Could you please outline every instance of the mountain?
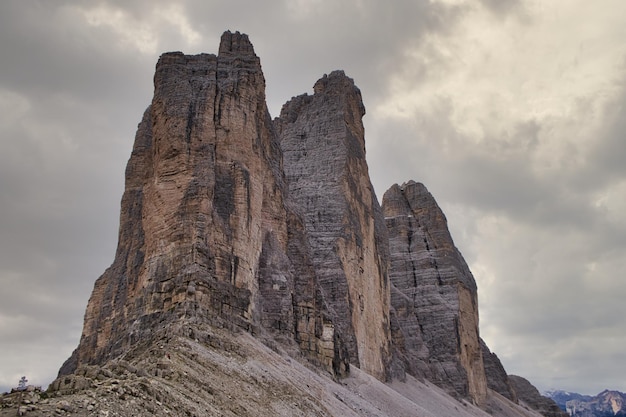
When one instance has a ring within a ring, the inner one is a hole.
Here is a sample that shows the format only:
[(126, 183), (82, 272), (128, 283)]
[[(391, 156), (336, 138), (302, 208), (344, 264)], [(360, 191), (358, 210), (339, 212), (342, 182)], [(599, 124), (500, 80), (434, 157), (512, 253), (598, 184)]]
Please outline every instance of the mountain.
[(322, 295), (333, 323), (345, 343), (350, 363), (383, 380), (389, 378), (390, 349), (388, 256), (388, 245), (381, 210), (369, 178), (365, 154), (364, 130), (362, 118), (365, 113), (360, 91), (342, 71), (335, 71), (317, 81), (314, 86), (314, 94), (295, 97), (283, 106), (280, 116), (274, 122), (279, 137), (289, 194), (302, 213), (312, 260)]
[[(443, 387), (450, 388), (451, 393), (470, 398), (480, 405), (485, 405), (487, 394), (487, 383), (481, 350), (478, 328), (477, 290), (475, 281), (460, 253), (454, 245), (448, 230), (445, 216), (423, 184), (411, 181), (401, 186), (394, 185), (383, 196), (383, 210), (388, 230), (391, 255), (391, 279), (394, 290), (391, 298), (403, 342), (395, 344), (403, 357), (406, 369), (410, 374), (414, 367), (426, 368), (422, 375)], [(428, 354), (422, 359), (420, 353), (427, 350)]]
[(560, 409), (558, 405), (551, 399), (540, 394), (539, 392), (529, 381), (522, 377), (514, 375), (510, 375), (509, 380), (521, 404), (525, 404), (531, 408), (537, 410), (546, 417), (567, 417), (567, 413)]
[(265, 100), (265, 82), (260, 62), (246, 34), (224, 32), (217, 54), (185, 55), (179, 52), (163, 53), (156, 66), (153, 99), (140, 121), (126, 172), (126, 184), (121, 204), (118, 246), (112, 265), (97, 279), (86, 309), (80, 342), (46, 393), (31, 389), (3, 397), (1, 416), (16, 410), (36, 414), (168, 416), (230, 415), (325, 416), (353, 415), (460, 416), (539, 416), (527, 399), (528, 386), (518, 387), (480, 337), (476, 282), (450, 235), (445, 216), (424, 184), (412, 181), (390, 187), (380, 205), (370, 181), (365, 152), (364, 107), (359, 89), (343, 71), (334, 71), (314, 83), (313, 93), (292, 98), (272, 121)]
[(587, 401), (591, 399), (591, 396), (559, 390), (549, 390), (545, 392), (544, 391), (543, 395), (554, 400), (561, 409), (565, 411), (567, 410), (566, 403), (571, 400), (578, 400)]
[(606, 390), (593, 397), (585, 396), (580, 396), (583, 398), (575, 398), (571, 399), (566, 402), (566, 409), (570, 416), (575, 417), (597, 417), (620, 416), (626, 416), (626, 394), (616, 391)]

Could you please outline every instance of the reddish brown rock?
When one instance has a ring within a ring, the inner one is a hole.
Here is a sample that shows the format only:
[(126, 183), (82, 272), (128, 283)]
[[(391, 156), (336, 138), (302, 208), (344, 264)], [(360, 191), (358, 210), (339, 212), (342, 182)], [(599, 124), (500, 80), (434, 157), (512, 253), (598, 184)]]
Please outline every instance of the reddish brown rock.
[[(192, 414), (205, 414), (214, 409), (215, 391), (202, 388), (227, 377), (233, 387), (245, 386), (253, 394), (245, 401), (246, 407), (279, 386), (288, 390), (296, 385), (284, 371), (294, 358), (308, 358), (305, 369), (320, 368), (337, 376), (347, 376), (350, 362), (382, 381), (397, 376), (409, 385), (395, 384), (414, 393), (412, 376), (433, 381), (454, 395), (497, 410), (510, 409), (507, 401), (488, 391), (488, 386), (508, 397), (500, 362), (480, 342), (475, 281), (448, 231), (445, 217), (424, 185), (412, 182), (389, 189), (380, 208), (368, 176), (362, 119), (365, 112), (358, 87), (341, 71), (332, 72), (315, 83), (314, 94), (295, 97), (284, 106), (279, 119), (271, 120), (265, 102), (265, 83), (259, 60), (245, 34), (225, 32), (217, 55), (205, 54), (190, 56), (177, 52), (162, 55), (156, 67), (154, 99), (140, 122), (126, 173), (126, 188), (122, 199), (118, 247), (113, 263), (96, 282), (87, 307), (80, 344), (59, 372), (62, 376), (52, 387), (60, 395), (92, 390), (101, 376), (89, 374), (131, 360), (139, 390), (152, 379), (163, 386), (158, 398), (172, 397), (171, 406)], [(328, 398), (343, 404), (332, 384), (333, 395), (320, 395), (306, 384), (292, 391), (317, 399), (308, 405), (307, 413), (318, 415), (317, 398), (323, 405)], [(211, 359), (255, 377), (242, 385), (226, 371), (218, 371)], [(280, 384), (267, 386), (261, 373), (281, 361)], [(244, 362), (232, 361), (231, 352), (237, 352), (235, 339), (252, 344)], [(378, 393), (388, 389), (356, 369), (356, 386), (377, 386)], [(188, 374), (197, 374), (192, 392), (203, 399), (179, 405), (187, 400)], [(135, 407), (137, 415), (155, 415), (151, 401)], [(220, 409), (241, 415), (241, 409), (222, 398)], [(123, 392), (113, 410), (124, 409), (127, 396)], [(254, 359), (263, 351), (266, 360), (260, 368)], [(182, 357), (167, 350), (186, 350)], [(377, 407), (367, 413), (381, 416)], [(170, 387), (182, 394), (171, 397)], [(268, 399), (266, 412), (275, 401)]]
[(487, 345), (481, 338), (480, 341), (488, 387), (492, 390), (502, 395), (515, 403), (518, 403), (518, 398), (506, 372), (500, 360), (496, 354), (491, 352)]
[(274, 121), (280, 137), (289, 192), (303, 213), (314, 265), (322, 293), (332, 319), (346, 343), (351, 362), (367, 372), (381, 379), (387, 379), (390, 359), (389, 294), (387, 272), (388, 253), (386, 233), (381, 211), (370, 181), (365, 156), (364, 131), (362, 120), (365, 111), (359, 90), (342, 71), (335, 71), (317, 81), (314, 87), (314, 94), (296, 97), (283, 106), (280, 117)]

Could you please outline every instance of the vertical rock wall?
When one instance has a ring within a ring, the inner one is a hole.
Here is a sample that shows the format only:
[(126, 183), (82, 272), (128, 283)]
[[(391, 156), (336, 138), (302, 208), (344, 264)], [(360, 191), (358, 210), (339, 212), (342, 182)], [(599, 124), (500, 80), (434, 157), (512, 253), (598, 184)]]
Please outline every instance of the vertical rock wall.
[(396, 311), (398, 330), (406, 344), (398, 346), (401, 356), (418, 361), (419, 365), (412, 364), (408, 359), (407, 371), (416, 372), (412, 367), (416, 367), (430, 379), (460, 396), (472, 398), (479, 405), (486, 404), (487, 386), (478, 330), (477, 292), (475, 282), (465, 262), (453, 242), (448, 230), (445, 217), (433, 198), (423, 185), (412, 181), (401, 186), (394, 185), (384, 194), (382, 206), (389, 235), (391, 260), (390, 281), (398, 292), (392, 298), (392, 308)]
[(84, 328), (79, 346), (61, 370), (61, 374), (72, 372), (78, 365), (100, 363), (120, 354), (156, 329), (184, 319), (252, 330), (258, 327), (286, 334), (297, 342), (309, 357), (340, 374), (348, 369), (345, 351), (329, 317), (324, 315), (323, 301), (310, 260), (303, 222), (286, 201), (281, 151), (265, 102), (265, 83), (259, 60), (245, 34), (225, 32), (222, 37), (218, 56), (207, 54), (190, 56), (175, 52), (162, 55), (156, 67), (154, 98), (138, 128), (133, 151), (126, 170), (126, 188), (122, 201), (118, 249), (112, 266), (97, 280), (86, 311)]
[(316, 82), (313, 96), (305, 95), (294, 98), (284, 105), (279, 118), (274, 121), (280, 137), (290, 195), (303, 212), (314, 264), (323, 296), (335, 324), (344, 338), (352, 363), (380, 378), (387, 378), (390, 353), (389, 304), (389, 288), (387, 276), (388, 253), (385, 229), (379, 206), (370, 181), (365, 156), (364, 131), (362, 120), (365, 111), (358, 88), (342, 71), (335, 71)]
[(297, 96), (283, 106), (280, 117), (271, 122), (265, 101), (265, 83), (259, 59), (245, 34), (225, 32), (217, 55), (205, 54), (190, 56), (177, 52), (162, 55), (156, 67), (154, 97), (139, 126), (126, 172), (126, 188), (122, 199), (118, 248), (112, 266), (97, 280), (86, 310), (80, 345), (60, 370), (61, 375), (71, 373), (82, 364), (101, 364), (124, 353), (159, 329), (193, 329), (194, 322), (273, 335), (296, 345), (314, 363), (338, 375), (346, 375), (350, 362), (382, 380), (409, 374), (434, 381), (456, 395), (472, 399), (479, 405), (485, 405), (488, 386), (514, 399), (501, 364), (479, 339), (476, 285), (468, 267), (452, 241), (443, 213), (424, 186), (413, 181), (385, 192), (381, 211), (368, 175), (362, 118), (365, 112), (359, 89), (341, 70), (317, 80), (313, 95)]

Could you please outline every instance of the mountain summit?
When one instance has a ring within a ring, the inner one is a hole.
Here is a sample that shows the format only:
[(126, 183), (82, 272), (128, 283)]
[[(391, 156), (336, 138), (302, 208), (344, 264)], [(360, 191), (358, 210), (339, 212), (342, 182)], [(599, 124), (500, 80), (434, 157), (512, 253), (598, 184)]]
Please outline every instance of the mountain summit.
[(272, 121), (265, 102), (265, 81), (259, 60), (246, 34), (224, 32), (217, 54), (187, 55), (178, 52), (162, 54), (156, 66), (153, 100), (139, 125), (126, 171), (126, 187), (122, 198), (118, 247), (113, 263), (96, 282), (86, 310), (81, 340), (49, 389), (48, 406), (61, 404), (75, 415), (351, 415), (480, 416), (538, 416), (522, 406), (498, 358), (480, 340), (476, 284), (468, 266), (452, 241), (444, 214), (424, 185), (413, 181), (390, 187), (380, 206), (368, 175), (362, 118), (366, 112), (359, 89), (343, 71), (333, 71), (316, 82), (312, 93), (295, 97), (283, 106), (280, 116)]

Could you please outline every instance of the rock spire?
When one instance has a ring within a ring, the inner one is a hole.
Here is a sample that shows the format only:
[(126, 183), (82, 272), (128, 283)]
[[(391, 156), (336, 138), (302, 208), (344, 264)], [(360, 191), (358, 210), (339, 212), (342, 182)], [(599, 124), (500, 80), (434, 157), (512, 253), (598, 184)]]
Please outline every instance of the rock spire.
[(485, 405), (487, 393), (487, 384), (481, 350), (478, 325), (477, 291), (474, 279), (462, 256), (455, 246), (448, 230), (445, 216), (424, 185), (411, 181), (400, 186), (394, 185), (384, 194), (382, 206), (388, 230), (391, 258), (390, 279), (396, 290), (392, 295), (392, 306), (396, 312), (398, 332), (405, 345), (399, 347), (409, 372), (415, 365), (410, 361), (423, 359), (427, 350), (428, 365), (427, 376), (442, 386), (448, 387), (460, 396), (472, 398), (477, 404)]
[[(244, 385), (254, 392), (294, 387), (288, 375), (279, 377), (295, 357), (302, 369), (334, 378), (350, 377), (351, 366), (360, 368), (353, 381), (371, 381), (364, 385), (390, 388), (400, 379), (408, 384), (401, 389), (417, 395), (415, 378), (434, 382), (456, 398), (485, 408), (497, 403), (500, 410), (514, 406), (519, 396), (498, 359), (479, 338), (476, 282), (450, 235), (444, 214), (424, 185), (413, 181), (389, 188), (380, 206), (371, 184), (365, 155), (364, 108), (360, 91), (344, 71), (334, 71), (315, 82), (312, 93), (293, 97), (272, 121), (265, 100), (265, 81), (260, 62), (246, 34), (224, 32), (217, 54), (186, 55), (180, 52), (163, 53), (156, 66), (153, 98), (138, 127), (126, 172), (125, 190), (122, 198), (118, 246), (112, 265), (97, 279), (86, 309), (80, 344), (61, 368), (53, 389), (67, 393), (88, 389), (108, 368), (130, 377), (129, 392), (145, 390), (147, 374), (159, 380), (159, 397), (183, 403), (192, 390), (202, 403), (181, 405), (188, 416), (213, 410), (216, 387), (202, 388), (230, 371), (254, 377)], [(329, 399), (307, 390), (305, 403), (314, 413)], [(276, 381), (267, 386), (263, 368), (253, 364), (255, 356), (262, 357)], [(230, 349), (236, 354), (238, 343), (248, 347), (239, 349), (241, 364), (230, 364)], [(334, 388), (321, 388), (317, 388), (347, 407)], [(199, 386), (185, 386), (192, 373)], [(178, 350), (170, 356), (166, 346)], [(236, 406), (229, 415), (240, 415)], [(231, 386), (239, 385), (228, 375)]]
[(118, 249), (113, 264), (97, 281), (87, 307), (83, 332), (79, 346), (61, 370), (61, 374), (70, 373), (82, 364), (97, 364), (118, 356), (158, 328), (196, 322), (257, 332), (261, 328), (285, 334), (300, 346), (304, 353), (317, 363), (340, 374), (348, 371), (340, 334), (335, 332), (333, 323), (324, 318), (325, 309), (310, 260), (302, 221), (287, 202), (280, 146), (265, 103), (265, 83), (259, 60), (245, 34), (225, 32), (222, 37), (218, 56), (207, 54), (190, 56), (175, 52), (162, 55), (156, 67), (154, 97), (138, 128), (133, 151), (126, 170), (126, 187), (122, 201)]

